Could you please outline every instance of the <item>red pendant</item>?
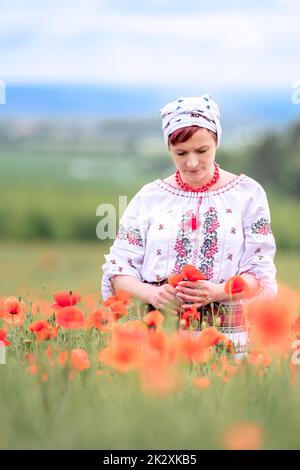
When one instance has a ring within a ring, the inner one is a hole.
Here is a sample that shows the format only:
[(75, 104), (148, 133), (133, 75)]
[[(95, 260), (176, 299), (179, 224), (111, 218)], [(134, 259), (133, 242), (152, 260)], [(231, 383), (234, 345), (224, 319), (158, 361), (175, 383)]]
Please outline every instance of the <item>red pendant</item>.
[(197, 226), (197, 220), (195, 216), (193, 216), (192, 219), (191, 224), (192, 230), (196, 230)]

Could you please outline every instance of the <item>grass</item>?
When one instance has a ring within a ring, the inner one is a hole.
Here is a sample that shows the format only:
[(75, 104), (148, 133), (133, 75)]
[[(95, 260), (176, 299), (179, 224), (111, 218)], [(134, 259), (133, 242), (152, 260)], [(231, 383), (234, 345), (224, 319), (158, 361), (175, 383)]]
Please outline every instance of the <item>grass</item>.
[(1, 384), (0, 397), (1, 426), (0, 437), (0, 448), (35, 449), (209, 449), (220, 448), (222, 436), (228, 426), (235, 422), (252, 422), (264, 428), (263, 449), (300, 449), (300, 425), (298, 417), (300, 385), (299, 381), (294, 387), (287, 387), (288, 373), (286, 369), (279, 375), (274, 367), (264, 381), (249, 370), (239, 379), (234, 377), (227, 384), (216, 376), (209, 389), (197, 389), (191, 385), (191, 374), (185, 369), (185, 375), (190, 378), (180, 391), (161, 397), (155, 397), (140, 392), (137, 380), (133, 372), (125, 375), (113, 374), (111, 381), (95, 374), (95, 367), (78, 377), (66, 386), (63, 380), (56, 374), (45, 383), (39, 382), (36, 378), (23, 373), (16, 361), (9, 359), (8, 365), (0, 367)]
[[(7, 242), (1, 241), (0, 246), (1, 267), (0, 276), (0, 295), (12, 295), (21, 294), (30, 296), (37, 295), (48, 296), (57, 290), (74, 289), (87, 293), (100, 291), (100, 285), (102, 274), (101, 267), (105, 261), (104, 254), (108, 253), (111, 242), (63, 242), (59, 243), (49, 242)], [(275, 262), (277, 269), (277, 277), (279, 281), (286, 283), (295, 288), (300, 289), (300, 277), (299, 273), (300, 259), (300, 252), (283, 252), (277, 251)]]
[[(196, 389), (192, 384), (192, 378), (204, 372), (210, 374), (209, 369), (198, 364), (181, 366), (185, 381), (179, 390), (164, 396), (154, 396), (141, 392), (139, 381), (134, 371), (124, 375), (113, 371), (108, 375), (95, 375), (99, 365), (97, 354), (106, 341), (96, 330), (89, 338), (84, 332), (77, 335), (78, 345), (88, 351), (91, 362), (91, 368), (82, 372), (71, 381), (67, 382), (63, 372), (57, 367), (48, 369), (49, 379), (45, 382), (26, 373), (23, 356), (26, 351), (36, 352), (41, 361), (45, 361), (44, 351), (47, 343), (34, 344), (24, 340), (32, 339), (26, 328), (20, 332), (11, 333), (12, 344), (7, 351), (7, 365), (0, 365), (0, 414), (2, 426), (0, 432), (0, 448), (7, 449), (201, 449), (214, 449), (222, 447), (222, 437), (232, 423), (248, 421), (263, 428), (263, 449), (296, 449), (300, 447), (300, 423), (298, 417), (300, 390), (300, 379), (292, 387), (289, 383), (289, 369), (285, 362), (279, 371), (278, 364), (273, 364), (263, 378), (245, 366), (245, 373), (225, 383), (220, 377), (212, 376), (210, 389)], [(104, 254), (108, 252), (110, 243), (29, 243), (1, 242), (0, 247), (1, 262), (0, 295), (22, 295), (25, 300), (33, 300), (40, 297), (51, 300), (55, 290), (72, 289), (82, 293), (100, 292), (101, 266), (104, 262)], [(276, 259), (279, 280), (300, 289), (299, 269), (300, 253), (278, 253)]]
[(51, 242), (12, 243), (6, 242), (0, 242), (1, 263), (2, 267), (0, 275), (1, 295), (25, 294), (30, 296), (41, 295), (47, 296), (59, 289), (76, 289), (85, 292), (95, 292), (99, 291), (101, 276), (101, 267), (104, 262), (104, 254), (109, 249), (104, 247), (105, 243), (99, 242), (93, 243), (77, 243), (67, 242), (58, 244)]

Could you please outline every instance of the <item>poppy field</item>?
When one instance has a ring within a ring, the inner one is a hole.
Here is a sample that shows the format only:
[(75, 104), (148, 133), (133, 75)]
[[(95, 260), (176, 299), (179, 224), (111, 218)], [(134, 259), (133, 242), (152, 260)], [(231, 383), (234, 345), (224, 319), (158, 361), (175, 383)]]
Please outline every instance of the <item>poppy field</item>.
[(191, 311), (185, 322), (168, 312), (153, 311), (147, 314), (145, 306), (130, 297), (126, 291), (120, 291), (103, 302), (98, 292), (88, 293), (75, 289), (57, 289), (53, 292), (1, 295), (0, 306), (0, 336), (2, 357), (5, 348), (6, 364), (0, 364), (0, 415), (1, 419), (0, 448), (43, 449), (257, 449), (300, 448), (300, 426), (298, 416), (300, 389), (298, 343), (300, 337), (299, 290), (280, 282), (279, 294), (273, 301), (257, 302), (244, 310), (250, 341), (247, 355), (242, 359), (236, 359), (233, 346), (216, 325), (203, 328), (200, 334), (195, 335), (195, 330), (199, 329), (199, 318)]

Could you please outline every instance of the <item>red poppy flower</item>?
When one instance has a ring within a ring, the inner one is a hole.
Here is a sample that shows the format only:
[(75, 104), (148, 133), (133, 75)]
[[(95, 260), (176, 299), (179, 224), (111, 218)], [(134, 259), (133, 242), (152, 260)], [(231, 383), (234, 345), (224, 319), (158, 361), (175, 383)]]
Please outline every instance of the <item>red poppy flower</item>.
[(80, 348), (75, 348), (71, 352), (65, 351), (61, 352), (58, 357), (57, 362), (60, 366), (64, 366), (68, 368), (68, 378), (73, 379), (77, 374), (86, 369), (90, 368), (90, 362), (88, 354), (85, 350)]
[(91, 326), (97, 329), (101, 332), (107, 332), (111, 330), (112, 317), (111, 313), (107, 311), (105, 307), (100, 307), (100, 308), (89, 315), (87, 322), (88, 326)]
[(240, 276), (233, 276), (226, 281), (224, 288), (225, 293), (229, 295), (235, 295), (233, 294), (243, 293), (248, 294), (250, 290), (248, 285), (244, 279)]
[(112, 338), (110, 346), (100, 351), (98, 358), (100, 362), (102, 362), (113, 367), (121, 372), (127, 372), (130, 370), (136, 369), (141, 360), (141, 356), (147, 342), (148, 332), (147, 326), (141, 322), (137, 321), (130, 321), (124, 324), (115, 324), (113, 331)]
[(183, 273), (179, 273), (179, 274), (172, 275), (168, 277), (168, 284), (169, 284), (174, 287), (176, 287), (181, 280), (182, 282), (185, 278), (185, 275)]
[(205, 389), (209, 387), (211, 383), (210, 379), (206, 376), (197, 376), (193, 381), (193, 385), (198, 388), (203, 389)]
[(56, 309), (60, 309), (60, 308), (69, 306), (76, 305), (81, 299), (80, 295), (71, 291), (60, 291), (54, 295), (54, 298), (57, 304), (53, 304), (52, 307)]
[(247, 422), (237, 422), (230, 425), (223, 433), (221, 437), (221, 446), (227, 450), (257, 450), (263, 448), (264, 432), (263, 428), (259, 425), (255, 423)]
[(184, 360), (190, 362), (201, 362), (199, 363), (206, 362), (210, 357), (210, 350), (207, 348), (203, 348), (200, 344), (199, 339), (192, 332), (188, 331), (181, 331), (177, 338), (179, 353)]
[(116, 301), (111, 304), (110, 305), (110, 309), (111, 309), (114, 320), (118, 320), (120, 318), (127, 315), (128, 313), (128, 312), (124, 303), (122, 302), (124, 301)]
[(257, 340), (264, 345), (274, 345), (279, 342), (288, 340), (291, 332), (294, 319), (293, 315), (290, 310), (288, 305), (279, 301), (278, 299), (273, 299), (269, 300), (262, 300), (248, 306), (247, 318), (251, 326), (250, 333), (251, 337)]
[(1, 342), (4, 343), (5, 346), (7, 346), (11, 344), (10, 341), (7, 340), (7, 336), (5, 331), (4, 333), (4, 331), (0, 329), (0, 348), (1, 346)]
[(62, 353), (61, 351), (57, 359), (57, 363), (61, 366), (64, 366), (66, 364), (68, 357), (68, 353), (67, 351), (63, 351)]
[(4, 302), (5, 307), (7, 310), (9, 314), (13, 315), (18, 314), (18, 313), (20, 309), (20, 304), (19, 300), (15, 297), (7, 297)]
[(124, 290), (118, 289), (115, 294), (116, 295), (110, 296), (103, 302), (104, 307), (105, 306), (109, 306), (108, 307), (112, 304), (119, 301), (123, 303), (125, 305), (129, 305), (130, 303), (131, 294)]
[(226, 356), (222, 356), (217, 358), (216, 362), (212, 364), (211, 368), (215, 375), (220, 377), (225, 383), (229, 382), (231, 378), (235, 375), (238, 370), (237, 366), (236, 364), (232, 364), (229, 362), (229, 358)]
[(254, 349), (248, 353), (247, 359), (248, 363), (254, 366), (260, 366), (267, 367), (271, 364), (272, 360), (272, 356), (267, 352), (262, 349)]
[(209, 326), (203, 329), (200, 334), (199, 341), (202, 348), (207, 348), (211, 346), (213, 346), (224, 339), (224, 335), (221, 334), (219, 330), (218, 330), (214, 327)]
[(145, 323), (146, 323), (148, 327), (152, 327), (156, 328), (160, 326), (163, 323), (164, 319), (164, 315), (160, 314), (162, 313), (156, 310), (154, 310), (152, 311), (143, 317), (144, 324)]
[(138, 320), (132, 320), (122, 324), (115, 324), (112, 337), (112, 342), (114, 345), (118, 344), (122, 344), (126, 342), (132, 342), (136, 344), (142, 344), (148, 336), (148, 330), (146, 325)]
[(300, 314), (293, 323), (292, 325), (292, 329), (294, 332), (299, 333), (300, 331)]
[(16, 297), (13, 296), (5, 298), (0, 300), (0, 317), (6, 322), (15, 325), (21, 326), (24, 322), (25, 318), (26, 306), (24, 302)]
[(47, 340), (52, 339), (57, 337), (58, 333), (58, 327), (54, 326), (50, 325), (52, 326), (46, 331), (43, 331), (40, 336), (40, 339)]
[(69, 329), (76, 329), (84, 327), (85, 321), (84, 314), (78, 309), (72, 306), (67, 306), (69, 307), (60, 308), (56, 314), (56, 320), (58, 325), (64, 328)]
[(71, 352), (71, 356), (70, 361), (71, 368), (79, 372), (86, 369), (90, 367), (90, 363), (89, 359), (88, 354), (85, 350), (78, 348), (77, 349), (73, 349)]
[(131, 294), (128, 292), (124, 290), (119, 289), (117, 290), (116, 291), (115, 296), (118, 301), (122, 301), (125, 305), (128, 305), (130, 302)]
[(150, 357), (146, 357), (141, 366), (139, 372), (140, 373), (141, 389), (147, 393), (156, 396), (161, 396), (168, 395), (181, 387), (182, 383), (182, 377), (179, 371), (172, 366), (169, 361), (156, 355), (150, 354)]
[(56, 337), (58, 333), (58, 328), (53, 326), (47, 322), (43, 320), (39, 321), (36, 321), (29, 325), (29, 330), (35, 333), (38, 340), (38, 341), (47, 340), (51, 339)]
[(39, 320), (41, 321), (36, 321), (29, 325), (29, 330), (33, 332), (39, 332), (44, 329), (48, 329), (51, 325), (47, 322), (43, 320)]
[(182, 314), (181, 319), (185, 321), (180, 324), (184, 325), (184, 328), (189, 328), (192, 321), (200, 321), (201, 316), (200, 315), (200, 314), (195, 306), (192, 306), (192, 308), (188, 309)]
[(187, 264), (183, 266), (182, 271), (185, 276), (189, 281), (206, 280), (206, 276), (202, 273), (195, 267), (193, 265)]

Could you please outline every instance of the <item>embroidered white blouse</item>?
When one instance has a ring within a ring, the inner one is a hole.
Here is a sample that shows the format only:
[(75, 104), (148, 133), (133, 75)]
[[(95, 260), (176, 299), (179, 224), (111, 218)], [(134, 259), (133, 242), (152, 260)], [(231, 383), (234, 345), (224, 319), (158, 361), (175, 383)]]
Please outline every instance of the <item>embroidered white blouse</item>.
[(200, 193), (183, 191), (174, 187), (162, 179), (158, 179), (143, 186), (130, 201), (120, 220), (118, 233), (109, 254), (105, 255), (106, 261), (103, 265), (102, 292), (103, 301), (114, 293), (110, 278), (117, 275), (131, 275), (141, 281), (154, 282), (166, 279), (169, 275), (179, 273), (184, 264), (192, 264), (207, 276), (208, 280), (217, 283), (222, 283), (232, 276), (246, 272), (252, 273), (260, 281), (261, 287), (260, 296), (271, 297), (277, 294), (276, 271), (274, 263), (276, 248), (274, 237), (272, 233), (269, 207), (265, 190), (258, 182), (244, 174), (240, 174), (221, 188)]

